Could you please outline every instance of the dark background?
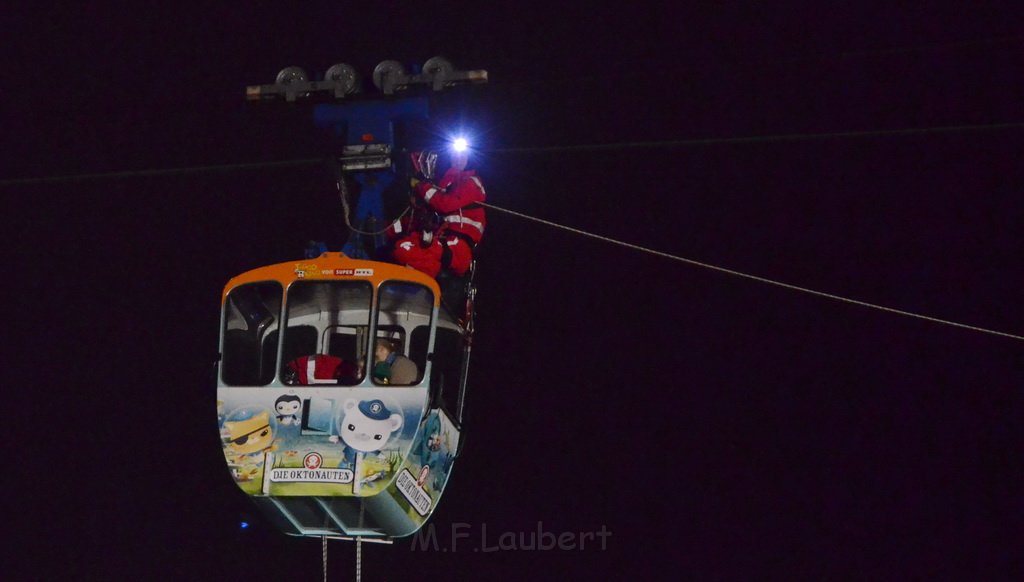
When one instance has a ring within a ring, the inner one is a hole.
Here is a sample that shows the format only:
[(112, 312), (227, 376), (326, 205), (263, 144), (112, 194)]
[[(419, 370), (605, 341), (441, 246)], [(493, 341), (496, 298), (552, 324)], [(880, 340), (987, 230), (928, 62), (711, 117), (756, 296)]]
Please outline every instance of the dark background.
[[(1013, 4), (898, 10), (793, 5), (679, 9), (630, 4), (404, 6), (347, 3), (305, 8), (93, 3), (5, 10), (2, 191), (10, 321), (5, 327), (6, 467), (7, 569), (19, 579), (321, 579), (321, 542), (279, 535), (254, 513), (225, 470), (213, 421), (219, 294), (228, 278), (252, 267), (299, 258), (308, 239), (345, 242), (340, 206), (327, 172), (317, 164), (36, 182), (31, 178), (320, 158), (332, 152), (303, 108), (247, 107), (243, 87), (271, 81), (281, 67), (298, 64), (317, 75), (341, 60), (368, 74), (384, 58), (416, 64), (441, 53), (463, 68), (487, 68), (491, 84), (436, 97), (432, 130), (465, 124), (481, 151), (474, 160), (492, 204), (653, 249), (838, 295), (1018, 335), (1023, 334), (1021, 257), (1024, 36)], [(363, 547), (365, 579), (693, 578), (1019, 578), (1023, 504), (1020, 423), (1024, 410), (1022, 342), (816, 297), (687, 265), (491, 211), (479, 272), (478, 331), (467, 411), (466, 447), (432, 522), (442, 540), (462, 523), (473, 536), (458, 552), (411, 551), (409, 541)], [(481, 533), (534, 532), (540, 523), (551, 533), (612, 531), (605, 550), (472, 552)], [(331, 580), (352, 577), (355, 547), (333, 542), (328, 550)], [(779, 136), (1004, 124), (1002, 128), (786, 139)], [(681, 141), (673, 147), (573, 149), (580, 144)], [(754, 141), (703, 141), (756, 135)]]

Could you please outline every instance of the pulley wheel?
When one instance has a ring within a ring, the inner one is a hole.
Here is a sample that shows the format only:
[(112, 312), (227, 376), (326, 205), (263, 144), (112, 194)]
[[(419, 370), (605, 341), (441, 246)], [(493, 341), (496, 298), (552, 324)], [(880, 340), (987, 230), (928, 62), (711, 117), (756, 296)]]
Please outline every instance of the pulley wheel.
[(290, 66), (281, 70), (278, 74), (276, 78), (275, 84), (282, 85), (286, 85), (298, 82), (304, 82), (308, 80), (308, 76), (305, 70), (296, 66)]
[(454, 72), (454, 65), (449, 61), (443, 57), (439, 56), (435, 56), (427, 60), (424, 64), (422, 69), (424, 73), (433, 77), (437, 75), (447, 76)]
[(357, 92), (359, 88), (359, 78), (355, 69), (351, 65), (344, 63), (338, 63), (331, 66), (325, 73), (325, 80), (342, 83), (344, 94), (352, 94)]
[(384, 85), (387, 78), (403, 76), (405, 73), (405, 68), (400, 62), (393, 60), (385, 60), (378, 64), (375, 68), (372, 75), (374, 85), (379, 89), (386, 92)]

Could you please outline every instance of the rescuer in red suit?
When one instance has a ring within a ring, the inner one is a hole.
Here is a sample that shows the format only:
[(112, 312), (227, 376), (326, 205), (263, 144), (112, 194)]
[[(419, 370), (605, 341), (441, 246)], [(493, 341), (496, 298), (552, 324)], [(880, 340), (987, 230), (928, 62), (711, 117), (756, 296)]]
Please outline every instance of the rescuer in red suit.
[(403, 229), (412, 229), (411, 233), (396, 241), (393, 256), (396, 261), (413, 267), (435, 277), (445, 268), (462, 277), (470, 267), (474, 249), (481, 239), (486, 223), (484, 207), (478, 204), (486, 200), (484, 186), (474, 171), (465, 169), (468, 163), (468, 150), (452, 151), (450, 166), (439, 181), (433, 182), (434, 164), (438, 156), (432, 152), (412, 153), (413, 167), (417, 175), (411, 181), (414, 198), (414, 211), (411, 217), (395, 223), (389, 230), (390, 236), (399, 236), (404, 233)]

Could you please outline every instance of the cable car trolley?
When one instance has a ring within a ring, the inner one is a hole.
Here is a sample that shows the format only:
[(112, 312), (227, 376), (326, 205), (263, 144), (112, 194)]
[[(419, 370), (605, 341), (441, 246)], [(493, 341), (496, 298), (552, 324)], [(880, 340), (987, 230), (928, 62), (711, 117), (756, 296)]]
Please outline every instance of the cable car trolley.
[[(223, 289), (217, 379), (217, 412), (224, 457), (233, 480), (277, 527), (289, 535), (386, 541), (416, 533), (439, 503), (460, 446), (461, 421), (472, 338), (475, 294), (471, 270), (457, 312), (445, 306), (437, 280), (411, 268), (343, 253), (319, 251), (303, 259), (253, 269), (231, 279)], [(388, 139), (345, 146), (342, 166), (347, 172), (389, 172), (392, 139)], [(360, 133), (349, 115), (347, 132)], [(285, 70), (283, 83), (296, 82)]]

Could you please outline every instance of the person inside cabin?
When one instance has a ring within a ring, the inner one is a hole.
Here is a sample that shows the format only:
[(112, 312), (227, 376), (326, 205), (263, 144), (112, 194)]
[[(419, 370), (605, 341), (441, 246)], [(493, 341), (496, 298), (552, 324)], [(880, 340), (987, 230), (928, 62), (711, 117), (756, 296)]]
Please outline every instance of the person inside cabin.
[(388, 231), (389, 238), (396, 239), (392, 253), (394, 261), (414, 268), (434, 277), (445, 271), (460, 277), (466, 274), (472, 262), (474, 250), (481, 240), (486, 223), (485, 209), (480, 203), (486, 201), (486, 194), (482, 183), (475, 171), (466, 169), (469, 161), (469, 150), (464, 140), (457, 140), (451, 149), (449, 167), (439, 180), (434, 177), (438, 154), (432, 151), (416, 152), (410, 155), (415, 176), (410, 181), (413, 193), (413, 213), (392, 224)]
[(282, 379), (285, 384), (294, 385), (331, 384), (353, 385), (358, 384), (363, 378), (361, 367), (336, 356), (325, 354), (314, 354), (297, 358), (288, 363), (285, 368)]
[(391, 340), (381, 338), (377, 340), (374, 354), (375, 364), (373, 370), (373, 379), (377, 384), (398, 385), (411, 385), (415, 383), (418, 377), (418, 367), (412, 360), (401, 354)]

